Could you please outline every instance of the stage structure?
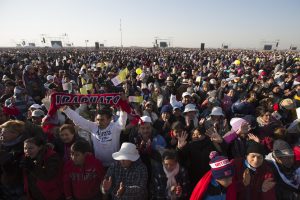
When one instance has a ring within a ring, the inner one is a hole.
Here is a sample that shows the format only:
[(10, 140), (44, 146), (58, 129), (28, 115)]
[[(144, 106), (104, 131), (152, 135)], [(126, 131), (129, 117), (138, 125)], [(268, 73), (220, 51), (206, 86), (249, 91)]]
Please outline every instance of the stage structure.
[(293, 51), (297, 51), (298, 47), (298, 45), (292, 44), (290, 46), (290, 50)]
[(261, 43), (261, 49), (265, 51), (277, 50), (279, 45), (279, 41), (281, 40), (277, 39), (279, 40), (269, 41), (263, 40)]
[(229, 49), (229, 44), (227, 43), (222, 43), (222, 44), (221, 48), (224, 49)]
[(16, 47), (31, 48), (35, 48), (36, 46), (36, 42), (33, 40), (20, 39), (22, 40), (20, 41), (14, 44), (16, 44)]
[(155, 37), (154, 39), (153, 46), (155, 48), (166, 48), (171, 47), (173, 46), (172, 41), (173, 43), (172, 38), (164, 39), (159, 37)]
[(48, 47), (57, 48), (68, 47), (72, 47), (74, 43), (70, 42), (69, 37), (67, 33), (63, 33), (62, 35), (56, 36), (55, 37), (46, 35), (47, 34), (41, 34), (41, 46)]

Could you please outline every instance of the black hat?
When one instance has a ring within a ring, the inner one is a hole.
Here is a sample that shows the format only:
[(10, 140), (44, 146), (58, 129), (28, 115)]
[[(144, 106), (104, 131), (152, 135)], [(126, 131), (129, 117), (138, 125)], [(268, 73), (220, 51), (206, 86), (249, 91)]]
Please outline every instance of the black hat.
[(257, 153), (263, 155), (265, 155), (265, 151), (264, 146), (259, 143), (252, 141), (250, 141), (247, 148), (246, 154), (248, 155), (250, 153)]

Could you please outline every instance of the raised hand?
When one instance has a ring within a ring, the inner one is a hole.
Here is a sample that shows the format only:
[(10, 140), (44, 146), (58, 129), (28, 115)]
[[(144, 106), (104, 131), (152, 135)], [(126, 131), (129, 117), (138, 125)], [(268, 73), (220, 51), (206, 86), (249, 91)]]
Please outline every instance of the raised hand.
[(176, 196), (181, 196), (182, 192), (182, 187), (179, 185), (178, 184), (175, 188), (175, 192)]
[(116, 196), (119, 198), (123, 195), (125, 191), (125, 187), (123, 183), (124, 182), (120, 182), (119, 189), (117, 191)]
[(184, 147), (187, 143), (188, 134), (187, 134), (185, 130), (183, 133), (178, 135), (177, 138), (178, 142), (177, 146), (179, 149)]
[(245, 170), (243, 174), (243, 182), (244, 186), (248, 186), (250, 184), (251, 178), (249, 169), (248, 168), (246, 169)]
[(249, 133), (248, 136), (249, 140), (252, 140), (258, 143), (260, 142), (259, 138), (253, 134)]
[(218, 143), (222, 143), (223, 141), (223, 139), (217, 132), (213, 132), (215, 133), (211, 134), (210, 138), (212, 142)]
[(205, 119), (206, 118), (201, 118), (199, 121), (199, 125), (202, 126), (204, 125)]
[(240, 135), (248, 133), (248, 132), (250, 129), (249, 124), (247, 123), (243, 123), (239, 129), (238, 128), (237, 134)]
[(268, 178), (266, 179), (265, 179), (262, 185), (262, 190), (263, 192), (267, 192), (268, 191), (274, 187), (276, 183), (273, 179), (274, 178)]
[(222, 143), (223, 142), (223, 138), (218, 134), (216, 128), (214, 127), (212, 127), (208, 129), (205, 134), (210, 138), (212, 142), (218, 143)]
[(64, 111), (70, 106), (67, 105), (65, 105), (60, 108), (63, 112)]
[(105, 178), (103, 181), (102, 185), (103, 189), (105, 192), (109, 191), (112, 185), (112, 177), (110, 176), (109, 178)]

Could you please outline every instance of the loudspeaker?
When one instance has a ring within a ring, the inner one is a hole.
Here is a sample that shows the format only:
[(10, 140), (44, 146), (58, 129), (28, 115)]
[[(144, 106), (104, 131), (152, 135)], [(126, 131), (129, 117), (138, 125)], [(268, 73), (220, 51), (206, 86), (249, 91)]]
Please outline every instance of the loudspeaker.
[(99, 42), (95, 42), (95, 49), (98, 50), (99, 48)]
[(201, 49), (200, 47), (201, 51), (203, 51), (205, 47), (205, 43), (201, 43)]

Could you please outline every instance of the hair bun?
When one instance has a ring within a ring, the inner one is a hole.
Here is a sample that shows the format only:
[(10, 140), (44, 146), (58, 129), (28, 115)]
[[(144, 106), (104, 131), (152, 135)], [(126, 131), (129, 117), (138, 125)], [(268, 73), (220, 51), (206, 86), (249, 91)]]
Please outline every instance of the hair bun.
[(209, 158), (212, 159), (219, 155), (217, 151), (214, 151), (210, 152)]

